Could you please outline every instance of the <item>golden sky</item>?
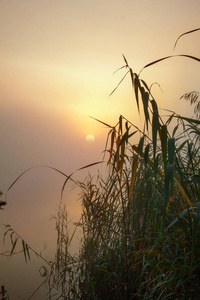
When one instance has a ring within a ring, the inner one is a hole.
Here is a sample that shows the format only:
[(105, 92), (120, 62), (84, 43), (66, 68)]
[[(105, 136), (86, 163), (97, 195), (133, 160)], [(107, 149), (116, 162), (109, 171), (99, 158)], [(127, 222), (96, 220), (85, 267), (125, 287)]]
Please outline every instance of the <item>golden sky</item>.
[[(200, 57), (200, 36), (199, 32), (181, 38), (174, 52), (173, 47), (178, 36), (182, 33), (199, 27), (200, 13), (200, 0), (194, 0), (154, 0), (150, 1), (120, 0), (83, 0), (0, 0), (0, 128), (1, 148), (0, 152), (1, 180), (1, 188), (4, 193), (17, 176), (30, 167), (38, 165), (48, 165), (59, 169), (68, 174), (82, 166), (101, 159), (107, 132), (107, 128), (88, 117), (94, 117), (112, 125), (116, 123), (121, 113), (134, 123), (140, 123), (130, 81), (128, 77), (111, 97), (107, 97), (124, 75), (124, 69), (113, 75), (114, 71), (124, 65), (123, 53), (136, 74), (148, 63), (162, 57), (175, 54), (188, 54)], [(42, 168), (29, 171), (15, 186), (8, 196), (8, 204), (4, 212), (0, 212), (3, 222), (10, 223), (28, 239), (32, 236), (34, 245), (39, 246), (37, 240), (50, 240), (46, 227), (51, 213), (55, 212), (64, 178), (48, 170)], [(184, 93), (199, 89), (199, 64), (184, 58), (174, 58), (144, 70), (140, 76), (149, 84), (157, 81), (161, 86), (163, 93), (156, 85), (153, 89), (160, 107), (191, 115), (193, 111), (187, 103), (181, 103), (179, 99)], [(95, 141), (88, 143), (84, 138), (90, 134), (95, 135)], [(39, 236), (38, 231), (39, 227), (44, 229)], [(74, 205), (71, 209), (73, 215)]]

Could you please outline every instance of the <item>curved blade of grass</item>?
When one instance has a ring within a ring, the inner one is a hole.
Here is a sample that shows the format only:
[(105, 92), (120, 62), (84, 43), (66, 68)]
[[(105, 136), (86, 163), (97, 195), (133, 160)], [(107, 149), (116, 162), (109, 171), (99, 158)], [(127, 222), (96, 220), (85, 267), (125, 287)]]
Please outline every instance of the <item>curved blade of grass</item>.
[(115, 130), (113, 130), (111, 136), (111, 144), (109, 152), (110, 150), (109, 166), (111, 164), (113, 149), (114, 143), (116, 134)]
[(149, 158), (149, 152), (150, 144), (147, 144), (145, 148), (144, 155), (145, 167), (147, 165)]
[(179, 125), (178, 123), (173, 130), (172, 135), (172, 137), (174, 137), (176, 132), (177, 132)]
[(116, 90), (125, 78), (129, 72), (128, 70), (126, 74), (125, 72), (125, 74), (117, 85), (112, 91), (109, 95), (108, 97), (110, 97)]
[(186, 144), (188, 143), (188, 139), (186, 140), (181, 144), (180, 145), (177, 149), (177, 152), (181, 151), (185, 145)]
[(136, 101), (137, 105), (138, 111), (140, 114), (139, 103), (139, 94), (138, 94), (140, 86), (139, 78), (137, 74), (135, 73), (134, 72), (134, 76), (135, 74), (133, 82), (134, 84), (134, 88)]
[(131, 78), (132, 88), (134, 88), (134, 74), (131, 68), (129, 68)]
[(158, 107), (156, 101), (154, 99), (150, 101), (152, 106), (153, 111), (157, 111), (156, 110), (158, 111)]
[[(145, 119), (147, 128), (148, 131), (149, 114), (148, 109), (149, 93), (144, 91), (145, 90), (142, 90), (142, 99), (144, 110)], [(144, 88), (140, 88), (142, 89)]]
[(175, 147), (175, 139), (173, 138), (169, 138), (168, 141), (168, 162), (169, 164), (173, 164), (174, 163)]
[(27, 259), (26, 246), (26, 242), (25, 244), (24, 240), (20, 241), (22, 242), (22, 244), (24, 256), (26, 262), (27, 264)]
[(144, 140), (145, 136), (142, 136), (142, 139), (141, 137), (138, 145), (138, 153), (141, 154), (143, 150)]
[(101, 161), (93, 163), (92, 163), (84, 166), (78, 169), (74, 172), (72, 173), (68, 176), (67, 177), (64, 183), (61, 191), (61, 195), (60, 202), (62, 201), (63, 193), (66, 185), (68, 181), (68, 180), (72, 180), (73, 182), (75, 181), (71, 178), (74, 174), (75, 173), (82, 170), (93, 166), (99, 164), (103, 162)]
[(104, 161), (105, 157), (107, 151), (110, 151), (108, 150), (107, 149), (109, 138), (110, 134), (114, 131), (113, 130), (112, 128), (111, 131), (110, 129), (107, 135), (105, 146), (105, 147), (102, 153), (104, 153), (103, 157), (103, 161)]
[(173, 51), (174, 51), (177, 44), (177, 43), (182, 36), (195, 32), (200, 30), (200, 28), (196, 28), (198, 29), (194, 29), (186, 32), (180, 35), (177, 39), (174, 45)]
[(70, 180), (74, 182), (76, 182), (71, 178), (74, 173), (84, 169), (87, 168), (91, 167), (98, 164), (102, 163), (102, 161), (97, 161), (99, 162), (92, 163), (82, 167), (78, 169), (74, 172), (69, 175), (67, 175), (63, 172), (53, 167), (48, 166), (44, 165), (34, 166), (27, 169), (19, 175), (9, 187), (6, 192), (5, 200), (7, 197), (8, 191), (12, 188), (17, 181), (27, 172), (31, 170), (31, 169), (44, 167), (45, 168), (51, 169), (57, 172), (65, 177), (66, 177), (66, 179), (63, 185), (61, 192), (61, 200), (62, 198), (63, 193), (66, 183)]
[(134, 156), (133, 162), (132, 165), (132, 171), (131, 178), (131, 182), (129, 190), (129, 200), (131, 196), (133, 191), (133, 187), (134, 185), (136, 172), (138, 163), (138, 156)]
[[(27, 169), (19, 175), (9, 187), (6, 192), (5, 200), (7, 197), (8, 191), (12, 188), (19, 179), (27, 172), (35, 168), (40, 168), (42, 167), (51, 169), (55, 171), (68, 178), (69, 177), (71, 177), (67, 175), (63, 172), (53, 167), (48, 166), (44, 165), (37, 165), (39, 166), (34, 166)], [(73, 181), (72, 178), (71, 180)]]
[(167, 163), (167, 127), (166, 125), (162, 125), (161, 127), (160, 134), (161, 145), (162, 151), (162, 155), (164, 166), (164, 170), (166, 173)]
[(122, 120), (122, 115), (120, 115), (119, 120), (119, 135), (121, 131), (121, 135), (123, 135), (123, 131)]
[(153, 145), (153, 149), (154, 161), (155, 159), (156, 152), (157, 140), (157, 134), (159, 125), (158, 112), (156, 109), (155, 111), (153, 111), (152, 129), (152, 135)]
[(13, 244), (10, 254), (11, 257), (13, 253), (17, 243), (18, 239), (18, 238), (17, 236)]
[(182, 120), (184, 120), (192, 124), (196, 124), (199, 125), (200, 124), (200, 120), (196, 119), (189, 118), (178, 115), (176, 117), (176, 115), (173, 117), (178, 118)]
[(120, 167), (120, 184), (121, 184), (123, 169), (124, 160), (125, 150), (125, 140), (121, 145), (121, 152)]
[(9, 226), (11, 225), (5, 225), (6, 231), (4, 232), (3, 243), (5, 243), (5, 239), (7, 234), (9, 233), (7, 232), (12, 232), (13, 231), (11, 227)]
[(160, 62), (171, 58), (178, 57), (184, 57), (189, 58), (198, 62), (200, 62), (200, 59), (196, 57), (189, 55), (182, 54), (178, 55), (174, 55), (161, 58), (150, 63), (144, 66), (140, 72), (139, 71), (139, 76), (144, 69), (149, 67)]
[(110, 125), (104, 122), (102, 122), (102, 121), (91, 116), (89, 116), (89, 117), (102, 124), (105, 125), (105, 126), (113, 129), (113, 126)]
[(128, 63), (125, 56), (124, 55), (123, 53), (122, 55), (124, 60), (126, 64), (126, 67), (129, 67)]

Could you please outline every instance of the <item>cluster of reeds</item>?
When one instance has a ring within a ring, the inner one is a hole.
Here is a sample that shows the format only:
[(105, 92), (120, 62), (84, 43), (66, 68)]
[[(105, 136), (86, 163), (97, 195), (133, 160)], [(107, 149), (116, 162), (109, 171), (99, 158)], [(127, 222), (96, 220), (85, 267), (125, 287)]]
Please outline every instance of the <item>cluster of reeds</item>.
[[(83, 235), (81, 249), (71, 274), (74, 281), (72, 287), (68, 286), (68, 290), (76, 285), (75, 292), (69, 299), (200, 299), (200, 201), (200, 170), (199, 166), (200, 158), (199, 152), (200, 122), (198, 118), (198, 92), (193, 92), (186, 94), (182, 97), (196, 104), (195, 108), (196, 118), (187, 118), (172, 112), (165, 121), (160, 115), (157, 103), (153, 96), (149, 87), (129, 66), (124, 56), (125, 66), (131, 78), (138, 110), (141, 110), (141, 102), (145, 118), (143, 131), (121, 115), (115, 127), (100, 121), (110, 129), (105, 150), (107, 154), (109, 171), (108, 177), (104, 180), (100, 175), (94, 183), (90, 176), (83, 182), (77, 183), (81, 190), (82, 212), (81, 221), (76, 225), (82, 228)], [(171, 57), (164, 57), (145, 66), (149, 67)], [(181, 55), (199, 62), (199, 58), (186, 55)]]
[[(200, 121), (197, 113), (197, 118), (187, 118), (171, 112), (167, 119), (163, 119), (159, 111), (157, 103), (148, 85), (140, 78), (140, 74), (133, 73), (124, 56), (126, 74), (130, 74), (138, 110), (143, 110), (144, 116), (144, 124), (141, 130), (123, 116), (119, 116), (119, 122), (114, 126), (99, 121), (108, 127), (109, 131), (105, 151), (108, 163), (109, 172), (106, 178), (98, 175), (96, 181), (90, 176), (83, 182), (76, 183), (80, 189), (80, 197), (82, 204), (82, 213), (80, 221), (75, 225), (82, 230), (81, 251), (74, 256), (69, 255), (69, 247), (71, 240), (66, 231), (67, 226), (66, 212), (61, 207), (57, 218), (58, 246), (56, 260), (50, 276), (50, 289), (56, 288), (59, 292), (58, 297), (66, 299), (200, 299), (200, 193), (200, 148)], [(186, 94), (184, 98), (198, 104), (198, 92)], [(171, 57), (164, 57), (145, 66), (149, 67)], [(200, 62), (199, 58), (186, 55), (181, 56)], [(198, 105), (195, 112), (198, 113)]]

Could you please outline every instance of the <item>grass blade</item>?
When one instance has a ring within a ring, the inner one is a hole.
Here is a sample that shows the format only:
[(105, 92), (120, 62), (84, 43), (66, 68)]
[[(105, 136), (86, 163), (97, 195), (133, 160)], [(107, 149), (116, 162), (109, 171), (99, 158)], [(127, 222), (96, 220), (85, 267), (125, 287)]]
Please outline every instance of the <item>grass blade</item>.
[(175, 147), (175, 139), (173, 138), (169, 138), (168, 141), (168, 162), (169, 164), (173, 164), (174, 163)]
[(174, 45), (173, 51), (174, 51), (177, 44), (177, 43), (182, 36), (195, 32), (200, 30), (200, 28), (196, 28), (198, 29), (191, 30), (180, 35), (177, 39)]
[(133, 191), (133, 187), (134, 185), (136, 172), (138, 163), (138, 156), (134, 156), (132, 166), (131, 182), (129, 192), (129, 200), (131, 196)]
[(161, 127), (160, 134), (161, 145), (162, 151), (162, 155), (164, 166), (164, 170), (166, 173), (167, 163), (167, 127), (166, 125), (162, 125)]
[(190, 55), (180, 54), (181, 55), (177, 55), (167, 56), (154, 61), (148, 64), (143, 67), (139, 74), (139, 76), (144, 69), (149, 67), (160, 62), (171, 58), (178, 57), (184, 57), (189, 58), (198, 62), (200, 62), (200, 59), (196, 57)]
[(157, 142), (157, 134), (159, 126), (158, 111), (156, 110), (154, 111), (153, 112), (152, 128), (152, 133), (153, 147), (153, 151), (154, 161), (155, 159), (156, 152)]

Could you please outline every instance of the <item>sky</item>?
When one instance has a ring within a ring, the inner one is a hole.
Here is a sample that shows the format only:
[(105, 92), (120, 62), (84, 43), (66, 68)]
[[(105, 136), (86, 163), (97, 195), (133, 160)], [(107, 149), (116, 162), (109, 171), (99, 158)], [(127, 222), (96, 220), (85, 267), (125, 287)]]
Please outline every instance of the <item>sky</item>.
[[(94, 120), (90, 116), (112, 125), (116, 124), (121, 113), (137, 126), (141, 124), (131, 86), (130, 78), (126, 78), (115, 93), (108, 97), (125, 73), (123, 69), (113, 74), (119, 68), (124, 65), (123, 53), (135, 73), (139, 73), (146, 64), (164, 56), (182, 54), (187, 54), (199, 57), (200, 49), (200, 32), (182, 37), (173, 52), (174, 43), (180, 34), (199, 27), (200, 13), (200, 0), (170, 0), (166, 1), (104, 0), (99, 1), (79, 0), (37, 0), (33, 1), (21, 0), (0, 0), (0, 132), (1, 146), (0, 150), (1, 188), (5, 197), (7, 190), (14, 180), (27, 169), (33, 167), (20, 178), (8, 193), (6, 208), (0, 212), (0, 223), (9, 224), (37, 251), (42, 251), (49, 260), (54, 255), (56, 238), (54, 221), (50, 218), (57, 213), (62, 185), (65, 179), (61, 174), (45, 166), (55, 168), (68, 175), (85, 165), (101, 160), (108, 131), (106, 127)], [(199, 64), (186, 58), (173, 58), (143, 70), (141, 76), (149, 85), (154, 82), (158, 82), (162, 89), (155, 85), (153, 91), (160, 107), (174, 110), (178, 113), (192, 116), (192, 109), (188, 103), (179, 100), (184, 93), (199, 89)], [(1, 270), (0, 279), (9, 291), (11, 299), (20, 299), (17, 295), (26, 299), (42, 280), (37, 274), (41, 261), (26, 265), (21, 258), (8, 259), (0, 255)], [(69, 187), (65, 192), (64, 199), (70, 218), (76, 221), (80, 210), (80, 204)], [(74, 173), (74, 178), (84, 178), (86, 171)], [(86, 135), (94, 135), (95, 141), (86, 141)], [(10, 245), (7, 241), (6, 247), (1, 246), (0, 254)], [(97, 171), (94, 166), (88, 171), (91, 173)], [(4, 228), (1, 224), (0, 233), (3, 237)]]

